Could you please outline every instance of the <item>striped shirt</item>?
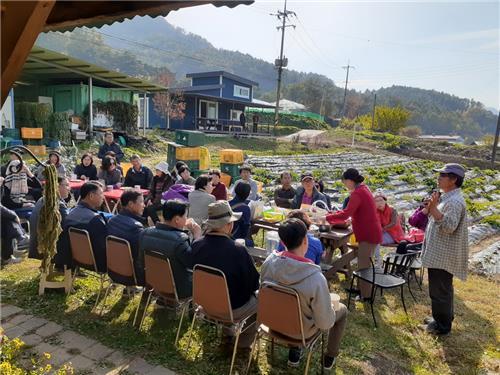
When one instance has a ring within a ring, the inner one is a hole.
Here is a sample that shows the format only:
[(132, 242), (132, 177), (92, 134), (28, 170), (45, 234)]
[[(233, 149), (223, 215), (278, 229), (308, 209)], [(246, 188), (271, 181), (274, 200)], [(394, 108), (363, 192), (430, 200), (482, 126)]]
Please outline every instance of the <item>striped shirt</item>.
[(442, 269), (465, 281), (467, 273), (468, 259), (468, 240), (467, 217), (466, 204), (462, 194), (461, 189), (455, 189), (447, 193), (444, 193), (441, 197), (437, 208), (443, 215), (442, 219), (438, 221), (429, 214), (429, 222), (426, 231), (423, 246), (423, 253), (422, 262), (424, 267), (431, 268)]

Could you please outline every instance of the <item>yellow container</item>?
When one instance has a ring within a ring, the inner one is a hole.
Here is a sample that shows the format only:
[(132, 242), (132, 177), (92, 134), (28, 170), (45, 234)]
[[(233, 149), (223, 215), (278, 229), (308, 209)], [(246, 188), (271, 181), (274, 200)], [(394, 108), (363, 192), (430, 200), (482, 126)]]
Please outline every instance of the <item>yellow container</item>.
[(131, 167), (132, 169), (132, 164), (128, 162), (123, 162), (119, 165), (121, 165), (123, 173), (123, 177), (125, 177), (126, 174)]
[(200, 149), (200, 170), (205, 170), (210, 168), (211, 166), (211, 157), (208, 148), (204, 147), (199, 147)]
[(221, 175), (220, 179), (222, 183), (224, 183), (225, 186), (229, 188), (231, 181), (232, 177), (230, 175), (223, 173), (221, 173)]
[(224, 150), (220, 150), (219, 154), (220, 158), (220, 163), (231, 164), (242, 164), (244, 161), (244, 155), (243, 150), (237, 149), (222, 149)]
[[(192, 160), (200, 160), (201, 152), (201, 148), (199, 147), (182, 147), (176, 149), (176, 159), (179, 160), (187, 161)], [(202, 169), (206, 169), (204, 168), (199, 168)]]
[(43, 137), (43, 128), (34, 128), (22, 127), (21, 130), (21, 137), (24, 139), (42, 139)]
[(39, 156), (47, 155), (46, 154), (46, 146), (44, 145), (28, 145), (26, 146), (34, 155)]

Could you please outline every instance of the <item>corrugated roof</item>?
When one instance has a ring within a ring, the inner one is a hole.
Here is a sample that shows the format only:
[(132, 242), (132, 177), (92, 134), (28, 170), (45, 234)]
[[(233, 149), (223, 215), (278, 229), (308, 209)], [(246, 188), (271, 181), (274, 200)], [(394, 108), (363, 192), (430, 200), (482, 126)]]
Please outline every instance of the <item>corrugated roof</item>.
[(150, 92), (164, 91), (169, 88), (156, 84), (115, 71), (104, 68), (63, 54), (39, 47), (35, 46), (32, 49), (23, 68), (19, 81), (42, 80), (48, 80), (70, 81), (73, 79), (81, 79), (83, 77), (92, 77), (94, 80), (104, 82), (106, 86), (112, 86), (125, 88), (133, 91)]
[(70, 31), (77, 27), (85, 26), (88, 27), (99, 27), (132, 18), (138, 15), (143, 16), (148, 15), (152, 17), (161, 16), (167, 16), (170, 11), (188, 7), (211, 4), (217, 7), (226, 6), (232, 8), (240, 4), (249, 5), (255, 1), (230, 0), (228, 1), (207, 1), (203, 0), (193, 1), (188, 1), (176, 0), (174, 1), (57, 1), (48, 18), (43, 31)]
[(222, 71), (212, 71), (206, 72), (190, 73), (186, 74), (187, 79), (188, 78), (195, 78), (221, 76), (252, 86), (258, 86), (260, 85), (256, 82), (229, 72), (220, 70)]

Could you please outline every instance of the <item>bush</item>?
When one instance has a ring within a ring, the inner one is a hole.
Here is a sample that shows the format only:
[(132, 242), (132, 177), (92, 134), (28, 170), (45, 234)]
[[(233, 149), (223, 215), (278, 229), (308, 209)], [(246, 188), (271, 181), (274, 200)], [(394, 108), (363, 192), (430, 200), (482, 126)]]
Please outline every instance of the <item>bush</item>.
[(410, 138), (418, 138), (422, 133), (422, 131), (420, 127), (416, 126), (410, 126), (400, 130), (399, 134)]

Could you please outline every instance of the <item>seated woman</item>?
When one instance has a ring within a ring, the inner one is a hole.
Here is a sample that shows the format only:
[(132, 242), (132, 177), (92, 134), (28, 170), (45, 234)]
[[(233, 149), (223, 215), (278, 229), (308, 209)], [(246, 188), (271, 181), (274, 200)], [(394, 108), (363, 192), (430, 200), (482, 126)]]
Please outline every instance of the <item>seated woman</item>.
[(16, 213), (0, 204), (1, 218), (1, 245), (0, 249), (1, 255), (1, 262), (2, 266), (8, 264), (17, 263), (21, 260), (18, 258), (14, 258), (13, 255), (14, 250), (25, 247), (29, 244), (29, 237), (20, 224), (20, 220)]
[(190, 193), (188, 197), (189, 207), (189, 212), (188, 217), (193, 219), (198, 225), (202, 225), (204, 221), (208, 219), (208, 205), (216, 201), (215, 197), (211, 194), (213, 189), (211, 178), (207, 175), (201, 175), (196, 179), (195, 184), (195, 190)]
[(328, 195), (324, 192), (325, 188), (324, 182), (322, 180), (318, 180), (315, 184), (316, 189), (325, 196), (329, 211), (331, 208), (331, 199), (329, 195)]
[(429, 213), (427, 207), (432, 193), (427, 196), (423, 198), (420, 206), (413, 212), (408, 221), (410, 225), (425, 232), (428, 222), (428, 217)]
[(375, 193), (374, 198), (383, 233), (382, 244), (383, 245), (398, 243), (404, 239), (405, 235), (402, 227), (400, 218), (396, 210), (390, 207), (387, 203), (387, 198), (384, 194), (380, 193)]
[(93, 162), (92, 154), (88, 153), (84, 153), (81, 158), (81, 163), (75, 167), (74, 172), (78, 179), (85, 180), (97, 180), (97, 169)]
[(117, 169), (116, 161), (113, 157), (109, 156), (105, 156), (102, 161), (102, 165), (98, 174), (98, 180), (104, 180), (104, 184), (107, 186), (111, 185), (115, 188), (120, 188), (121, 184), (122, 175), (119, 169)]
[(182, 165), (178, 170), (178, 179), (176, 183), (179, 184), (189, 185), (194, 186), (196, 180), (192, 177), (190, 173), (190, 169), (186, 165)]
[[(45, 165), (49, 165), (52, 164), (56, 167), (57, 173), (59, 177), (65, 177), (66, 173), (66, 169), (65, 167), (61, 162), (60, 157), (61, 159), (61, 155), (59, 152), (55, 151), (51, 151), (50, 153), (49, 151), (49, 158), (45, 163)], [(36, 177), (41, 181), (45, 181), (45, 176), (43, 175), (44, 165), (40, 165), (37, 169), (36, 173)]]
[(156, 171), (155, 176), (153, 176), (152, 182), (149, 190), (149, 194), (146, 200), (146, 207), (144, 211), (144, 217), (150, 217), (155, 224), (160, 221), (158, 216), (157, 211), (162, 209), (162, 205), (161, 201), (163, 193), (169, 190), (169, 189), (173, 184), (174, 182), (168, 170), (168, 164), (165, 162), (161, 162), (155, 166)]
[(247, 246), (255, 246), (250, 235), (251, 219), (251, 211), (249, 205), (250, 201), (248, 198), (251, 192), (251, 187), (249, 183), (245, 181), (243, 181), (234, 187), (234, 198), (229, 203), (234, 213), (242, 212), (241, 218), (234, 223), (232, 235), (235, 239), (244, 239)]
[[(309, 259), (319, 266), (321, 260), (324, 250), (323, 246), (320, 240), (310, 233), (307, 234), (308, 240), (308, 246), (305, 258)], [(287, 219), (294, 218), (301, 220), (305, 224), (307, 229), (309, 230), (311, 223), (309, 216), (304, 212), (297, 209), (292, 211), (287, 215)], [(287, 250), (281, 241), (278, 248), (278, 252)]]
[[(29, 195), (28, 177), (34, 177), (28, 167), (21, 160), (14, 159), (7, 164), (5, 172), (5, 179), (3, 179), (2, 188), (1, 201), (4, 206), (9, 209), (16, 210), (19, 215), (26, 216), (31, 210), (34, 205), (34, 199), (33, 201)], [(26, 215), (20, 213), (25, 211)]]

